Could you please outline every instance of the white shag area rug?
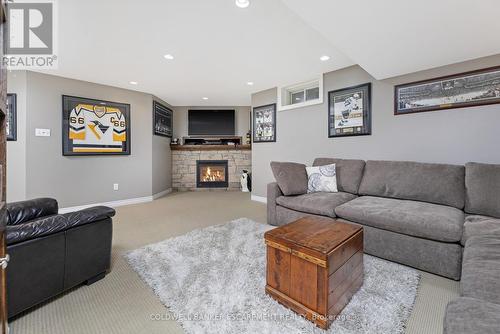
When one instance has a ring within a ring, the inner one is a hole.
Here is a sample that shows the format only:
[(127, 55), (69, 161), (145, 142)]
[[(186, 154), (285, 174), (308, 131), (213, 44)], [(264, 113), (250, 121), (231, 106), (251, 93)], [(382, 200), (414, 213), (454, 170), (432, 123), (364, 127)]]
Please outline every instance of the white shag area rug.
[(151, 315), (152, 320), (177, 320), (187, 333), (280, 333), (333, 333), (337, 334), (352, 333), (403, 333), (417, 294), (419, 274), (416, 270), (394, 263), (366, 255), (364, 260), (365, 278), (364, 284), (328, 331), (324, 331), (281, 305), (265, 294), (266, 274), (266, 250), (263, 237), (264, 233), (273, 227), (242, 218), (231, 222), (198, 230), (129, 252), (125, 256), (131, 266), (153, 290), (170, 312), (160, 315)]

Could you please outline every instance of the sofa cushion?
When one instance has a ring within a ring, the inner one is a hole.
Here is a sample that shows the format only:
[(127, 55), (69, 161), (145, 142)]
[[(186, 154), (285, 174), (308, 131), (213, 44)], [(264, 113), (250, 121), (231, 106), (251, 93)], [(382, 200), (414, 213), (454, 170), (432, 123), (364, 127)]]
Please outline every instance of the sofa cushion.
[(488, 236), (475, 236), (467, 240), (464, 252), (462, 268), (462, 278), (460, 287), (462, 296), (480, 299), (494, 303), (500, 304), (500, 238)]
[(308, 179), (306, 171), (306, 166), (302, 164), (290, 162), (271, 162), (271, 168), (278, 184), (281, 190), (285, 196), (298, 195), (307, 193), (308, 185)]
[(313, 161), (313, 166), (318, 166), (332, 164), (336, 164), (337, 183), (338, 191), (351, 193), (352, 194), (358, 194), (358, 190), (361, 180), (363, 176), (363, 171), (366, 163), (362, 160), (339, 159), (329, 158), (318, 158)]
[(496, 236), (500, 239), (500, 219), (498, 219), (486, 216), (474, 215), (470, 215), (465, 218), (464, 229), (461, 244), (465, 245), (466, 241), (472, 237), (477, 236)]
[(465, 166), (466, 170), (465, 175), (466, 196), (465, 209), (467, 213), (491, 216), (500, 218), (500, 165), (473, 163), (467, 163)]
[(333, 193), (317, 192), (296, 196), (282, 196), (277, 198), (276, 201), (278, 205), (297, 211), (326, 216), (334, 218), (336, 217), (335, 212), (335, 208), (338, 206), (356, 198), (353, 194), (342, 192)]
[(447, 305), (444, 323), (444, 334), (498, 334), (500, 327), (500, 305), (490, 303), (476, 299), (460, 297), (452, 301)]
[(336, 208), (335, 212), (337, 216), (357, 223), (412, 236), (434, 240), (448, 242), (457, 242), (461, 239), (464, 220), (464, 213), (460, 210), (451, 207), (422, 202), (375, 197), (366, 196), (359, 197)]
[(462, 210), (464, 206), (465, 179), (464, 181), (465, 170), (465, 166), (398, 161), (367, 161), (363, 178), (359, 190), (358, 194), (421, 201), (451, 206), (455, 207)]

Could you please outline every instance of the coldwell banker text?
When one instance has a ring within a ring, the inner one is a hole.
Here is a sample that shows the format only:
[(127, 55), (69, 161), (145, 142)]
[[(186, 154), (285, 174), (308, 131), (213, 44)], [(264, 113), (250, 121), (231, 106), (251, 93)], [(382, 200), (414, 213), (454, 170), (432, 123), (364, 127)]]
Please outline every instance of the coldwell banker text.
[(56, 26), (55, 3), (49, 0), (35, 2), (33, 1), (19, 1), (7, 3), (7, 26), (4, 37), (5, 54), (2, 60), (3, 64), (9, 69), (29, 69), (36, 68), (53, 69), (57, 68), (58, 62), (58, 58), (56, 54)]

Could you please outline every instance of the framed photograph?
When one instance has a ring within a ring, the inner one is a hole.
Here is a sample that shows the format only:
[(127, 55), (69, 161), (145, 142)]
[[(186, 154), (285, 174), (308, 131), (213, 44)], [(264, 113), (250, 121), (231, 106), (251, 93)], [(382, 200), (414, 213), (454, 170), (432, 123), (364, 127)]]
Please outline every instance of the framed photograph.
[(371, 135), (371, 83), (368, 83), (329, 92), (328, 95), (329, 100), (328, 111), (328, 133), (330, 138), (337, 137), (367, 135)]
[(17, 141), (17, 94), (7, 94), (7, 107), (6, 112), (7, 110), (6, 119), (6, 137), (7, 141)]
[(93, 155), (130, 155), (131, 151), (130, 130), (131, 126), (130, 113), (130, 105), (127, 104), (86, 98), (62, 95), (63, 117), (62, 127), (63, 139), (63, 155), (68, 156)]
[(276, 142), (276, 104), (270, 104), (253, 108), (253, 143), (268, 142)]
[(154, 135), (162, 136), (172, 138), (173, 129), (172, 126), (172, 116), (173, 114), (171, 109), (163, 105), (156, 101), (153, 101), (153, 129)]
[(447, 109), (478, 106), (483, 105), (500, 103), (500, 67), (495, 67), (426, 80), (410, 83), (395, 86), (394, 113), (398, 115)]

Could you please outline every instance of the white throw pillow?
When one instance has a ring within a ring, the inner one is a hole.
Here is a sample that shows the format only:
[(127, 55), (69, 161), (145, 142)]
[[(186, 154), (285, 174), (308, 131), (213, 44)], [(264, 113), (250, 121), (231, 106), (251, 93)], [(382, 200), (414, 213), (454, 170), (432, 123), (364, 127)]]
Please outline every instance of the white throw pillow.
[(330, 164), (328, 165), (312, 167), (306, 167), (308, 178), (308, 193), (319, 192), (338, 192), (336, 174), (336, 164)]

